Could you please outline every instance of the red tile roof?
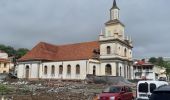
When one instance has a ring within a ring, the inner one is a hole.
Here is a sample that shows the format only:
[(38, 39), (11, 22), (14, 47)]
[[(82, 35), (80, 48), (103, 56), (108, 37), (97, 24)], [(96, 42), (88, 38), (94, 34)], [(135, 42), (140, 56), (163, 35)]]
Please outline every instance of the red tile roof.
[(0, 62), (7, 62), (5, 63), (9, 62), (11, 62), (7, 59), (0, 58)]
[(137, 64), (142, 65), (146, 63), (143, 61), (138, 61)]
[(93, 54), (94, 49), (99, 49), (99, 43), (98, 41), (94, 41), (92, 42), (88, 42), (80, 43), (65, 45), (58, 46), (42, 42), (41, 42), (37, 45), (29, 52), (20, 59), (18, 60), (20, 61), (24, 61), (41, 60), (58, 61), (63, 61), (78, 60), (82, 60), (89, 59), (93, 57), (94, 53)]
[(4, 51), (0, 50), (0, 53), (6, 53)]
[(148, 62), (142, 61), (137, 61), (133, 66), (141, 67), (148, 66), (149, 67), (150, 65), (150, 67), (154, 66), (154, 65)]

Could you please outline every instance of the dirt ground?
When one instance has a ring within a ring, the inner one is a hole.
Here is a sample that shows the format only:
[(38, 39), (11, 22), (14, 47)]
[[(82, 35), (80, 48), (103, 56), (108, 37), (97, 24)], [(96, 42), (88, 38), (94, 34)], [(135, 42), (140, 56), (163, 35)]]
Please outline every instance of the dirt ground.
[(98, 84), (87, 84), (83, 82), (70, 82), (52, 81), (31, 82), (25, 81), (20, 81), (16, 82), (5, 82), (0, 84), (7, 86), (10, 91), (8, 92), (0, 93), (5, 95), (5, 99), (17, 100), (93, 100), (94, 96), (95, 98), (97, 94), (101, 93), (101, 91), (108, 85)]
[(64, 81), (48, 81), (50, 80), (44, 81), (27, 81), (19, 80), (21, 81), (11, 82), (4, 82), (0, 84), (7, 86), (5, 87), (7, 87), (9, 91), (2, 93), (1, 94), (5, 95), (5, 100), (95, 100), (95, 97), (100, 93), (101, 93), (104, 88), (108, 87), (108, 85), (104, 84), (98, 84), (81, 82), (82, 81), (76, 82)]

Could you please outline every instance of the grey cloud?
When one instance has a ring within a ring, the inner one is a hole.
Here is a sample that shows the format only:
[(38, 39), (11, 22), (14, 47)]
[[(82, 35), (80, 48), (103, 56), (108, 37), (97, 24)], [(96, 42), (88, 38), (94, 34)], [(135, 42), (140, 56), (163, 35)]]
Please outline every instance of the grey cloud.
[[(112, 0), (0, 0), (0, 43), (13, 46), (16, 48), (23, 47), (31, 48), (37, 44), (38, 42), (43, 41), (55, 44), (63, 44), (79, 42), (97, 40), (101, 29), (104, 27), (104, 23), (109, 19), (109, 10), (112, 5)], [(170, 51), (169, 43), (169, 39), (170, 35), (169, 31), (170, 27), (169, 23), (170, 13), (169, 7), (170, 1), (166, 0), (118, 0), (117, 1), (120, 9), (121, 15), (120, 14), (121, 20), (126, 26), (126, 34), (132, 36), (134, 44), (134, 57), (137, 58), (153, 56), (170, 56), (169, 49)]]

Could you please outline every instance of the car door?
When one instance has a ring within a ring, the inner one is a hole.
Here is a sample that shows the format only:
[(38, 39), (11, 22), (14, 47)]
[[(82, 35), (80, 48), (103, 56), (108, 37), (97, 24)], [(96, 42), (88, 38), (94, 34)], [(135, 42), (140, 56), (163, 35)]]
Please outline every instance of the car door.
[(125, 87), (122, 87), (121, 92), (121, 100), (128, 100), (127, 97), (127, 95)]
[(126, 87), (126, 91), (128, 100), (132, 100), (133, 97), (133, 93), (130, 87)]
[(130, 96), (128, 89), (129, 88), (125, 86), (124, 88), (125, 90), (125, 94), (124, 95), (126, 96), (126, 100), (130, 100), (131, 97)]

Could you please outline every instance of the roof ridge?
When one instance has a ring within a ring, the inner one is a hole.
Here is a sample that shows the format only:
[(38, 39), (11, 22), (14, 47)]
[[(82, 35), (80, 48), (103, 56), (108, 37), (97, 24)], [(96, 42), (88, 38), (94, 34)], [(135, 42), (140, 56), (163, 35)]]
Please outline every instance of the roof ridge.
[(45, 42), (42, 42), (42, 41), (37, 44), (42, 44), (49, 45), (57, 47), (62, 46), (74, 45), (79, 44), (84, 44), (88, 43), (86, 44), (94, 42), (98, 42), (96, 39), (95, 41), (91, 41), (79, 42), (75, 43), (65, 44), (57, 45)]
[(57, 45), (51, 43), (43, 42), (42, 41), (37, 44), (43, 44), (47, 45), (56, 46), (57, 48)]
[(74, 45), (85, 44), (91, 43), (95, 42), (93, 43), (98, 42), (97, 40), (95, 41), (88, 41), (84, 42), (72, 43), (68, 44), (58, 45), (59, 47), (62, 46), (64, 46)]

